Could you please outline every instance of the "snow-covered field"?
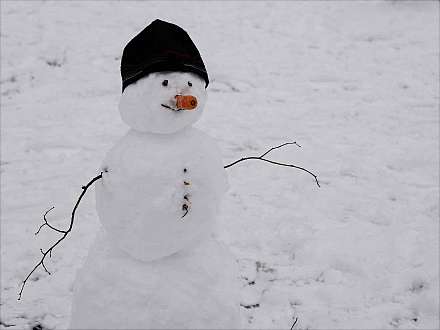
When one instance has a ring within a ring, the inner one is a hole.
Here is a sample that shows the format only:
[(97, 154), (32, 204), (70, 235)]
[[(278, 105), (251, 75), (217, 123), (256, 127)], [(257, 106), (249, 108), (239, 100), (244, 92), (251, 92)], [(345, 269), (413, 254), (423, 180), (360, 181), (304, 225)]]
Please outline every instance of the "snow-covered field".
[(34, 237), (45, 210), (55, 205), (49, 218), (54, 224), (67, 227), (72, 207), (84, 184), (95, 175), (106, 152), (128, 128), (121, 122), (117, 108), (121, 89), (119, 66), (123, 45), (155, 18), (172, 21), (186, 29), (200, 50), (210, 75), (209, 98), (203, 118), (196, 126), (217, 138), (225, 164), (246, 155), (259, 155), (270, 146), (296, 140), (303, 148), (292, 146), (273, 152), (272, 159), (301, 165), (319, 174), (320, 190), (308, 174), (259, 162), (244, 162), (228, 169), (230, 188), (219, 216), (219, 238), (230, 246), (239, 261), (241, 271), (243, 322), (244, 327), (289, 329), (297, 316), (296, 329), (438, 329), (439, 321), (439, 3), (434, 1), (398, 2), (213, 2), (1, 1), (1, 328), (18, 329), (30, 327), (57, 329), (67, 327), (74, 276), (84, 259), (99, 226), (92, 192), (82, 201), (71, 237), (56, 249), (47, 264), (51, 277), (39, 270), (25, 288), (21, 302), (16, 300), (21, 282), (40, 257), (39, 249), (49, 246), (58, 236), (46, 230)]

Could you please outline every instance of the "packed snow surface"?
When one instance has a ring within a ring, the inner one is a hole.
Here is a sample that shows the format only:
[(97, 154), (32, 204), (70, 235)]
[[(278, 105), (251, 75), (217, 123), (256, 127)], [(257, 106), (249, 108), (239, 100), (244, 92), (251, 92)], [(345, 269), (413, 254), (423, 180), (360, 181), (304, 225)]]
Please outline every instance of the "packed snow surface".
[[(145, 77), (140, 79), (126, 87), (120, 99), (119, 108), (122, 119), (125, 123), (134, 129), (143, 132), (162, 133), (166, 134), (173, 133), (195, 123), (201, 117), (206, 100), (207, 93), (205, 87), (205, 81), (195, 74), (179, 72), (178, 73), (168, 72), (161, 72), (157, 73), (152, 73)], [(192, 110), (178, 110), (176, 106), (176, 95), (190, 95), (195, 97), (197, 101), (197, 107)], [(167, 86), (162, 85), (163, 80), (167, 80)]]
[(91, 248), (86, 262), (79, 272), (74, 288), (74, 296), (70, 328), (75, 329), (205, 329), (236, 329), (240, 327), (238, 283), (235, 273), (237, 267), (235, 259), (225, 246), (209, 235), (193, 246), (167, 257), (150, 262), (143, 262), (132, 259), (115, 247), (111, 239), (102, 231)]
[[(141, 260), (148, 261), (163, 257), (180, 250), (197, 240), (202, 236), (210, 233), (220, 202), (227, 187), (226, 173), (220, 157), (221, 153), (213, 139), (197, 129), (189, 127), (172, 134), (143, 133), (131, 130), (110, 150), (103, 163), (103, 179), (96, 184), (96, 201), (99, 218), (114, 244), (121, 248), (133, 257)], [(160, 112), (171, 112), (172, 110), (158, 108)]]
[[(227, 180), (221, 157), (221, 153), (214, 140), (199, 130), (186, 126), (198, 118), (203, 108), (206, 93), (203, 81), (192, 74), (182, 73), (167, 73), (163, 74), (151, 74), (126, 88), (120, 103), (120, 110), (124, 119), (132, 128), (108, 153), (101, 168), (103, 177), (96, 185), (96, 199), (97, 213), (105, 231), (94, 245), (74, 284), (73, 304), (70, 329), (207, 329), (240, 329), (240, 301), (238, 297), (238, 275), (235, 258), (214, 238), (210, 238), (220, 202), (227, 188)], [(175, 95), (190, 95), (202, 101), (193, 110), (179, 110), (172, 104)]]
[(270, 147), (295, 139), (302, 147), (290, 146), (271, 152), (271, 159), (297, 164), (318, 173), (322, 188), (318, 189), (308, 174), (255, 161), (243, 162), (227, 169), (230, 186), (218, 214), (218, 239), (228, 246), (239, 262), (242, 321), (247, 328), (289, 329), (297, 316), (296, 329), (439, 329), (439, 2), (422, 1), (205, 2), (1, 1), (1, 287), (0, 326), (10, 329), (32, 328), (61, 329), (68, 325), (74, 279), (99, 228), (93, 191), (88, 192), (78, 209), (73, 231), (56, 249), (46, 264), (51, 276), (39, 268), (25, 288), (21, 302), (16, 297), (23, 279), (40, 258), (39, 248), (45, 249), (60, 236), (45, 228), (34, 237), (46, 209), (56, 206), (47, 216), (51, 224), (67, 229), (72, 208), (84, 184), (97, 175), (107, 151), (126, 133), (127, 127), (120, 118), (118, 107), (121, 90), (119, 67), (123, 46), (156, 17), (177, 24), (187, 30), (200, 51), (210, 76), (209, 94), (203, 115), (195, 126), (216, 139), (225, 165), (244, 156), (260, 155)]

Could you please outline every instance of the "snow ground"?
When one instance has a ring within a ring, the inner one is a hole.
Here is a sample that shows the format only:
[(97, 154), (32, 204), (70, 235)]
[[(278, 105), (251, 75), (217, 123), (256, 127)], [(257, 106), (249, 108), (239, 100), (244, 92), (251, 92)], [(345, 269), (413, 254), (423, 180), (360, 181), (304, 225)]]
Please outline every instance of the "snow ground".
[(56, 208), (49, 216), (54, 224), (67, 226), (72, 206), (83, 184), (95, 175), (105, 153), (127, 129), (118, 116), (117, 104), (120, 93), (119, 61), (124, 44), (155, 18), (173, 21), (187, 30), (201, 51), (212, 80), (205, 115), (197, 126), (218, 139), (225, 164), (242, 156), (262, 153), (268, 147), (295, 139), (303, 148), (293, 146), (274, 152), (272, 158), (304, 166), (318, 173), (323, 188), (318, 189), (308, 174), (253, 161), (228, 168), (231, 187), (220, 215), (219, 237), (231, 247), (241, 265), (242, 294), (243, 324), (248, 328), (290, 329), (295, 317), (299, 317), (295, 329), (439, 329), (439, 3), (426, 1), (406, 2), (159, 2), (1, 1), (1, 176), (1, 328), (18, 329), (34, 326), (53, 329), (67, 326), (73, 279), (99, 226), (91, 192), (79, 208), (72, 237), (57, 249), (47, 266), (54, 273), (50, 277), (40, 270), (25, 289), (22, 301), (16, 301), (20, 283), (39, 258), (39, 248), (47, 246), (57, 237), (46, 230), (36, 238), (33, 234), (41, 223), (42, 213), (53, 204)]

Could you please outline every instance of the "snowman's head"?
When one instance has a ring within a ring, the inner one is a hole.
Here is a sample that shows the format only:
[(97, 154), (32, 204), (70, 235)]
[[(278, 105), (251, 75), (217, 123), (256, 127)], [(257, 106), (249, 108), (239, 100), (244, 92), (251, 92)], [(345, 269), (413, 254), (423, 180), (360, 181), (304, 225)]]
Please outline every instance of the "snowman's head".
[(120, 111), (123, 121), (135, 130), (143, 132), (169, 134), (176, 132), (194, 123), (200, 118), (206, 99), (206, 88), (209, 83), (208, 75), (204, 64), (199, 52), (189, 36), (183, 29), (174, 24), (162, 21), (157, 19), (138, 34), (125, 46), (121, 59), (122, 95), (119, 106)]
[(125, 88), (120, 100), (119, 108), (123, 121), (135, 130), (143, 132), (168, 134), (176, 132), (196, 122), (201, 116), (206, 100), (207, 95), (205, 85), (205, 80), (198, 75), (188, 72), (153, 72), (131, 84)]

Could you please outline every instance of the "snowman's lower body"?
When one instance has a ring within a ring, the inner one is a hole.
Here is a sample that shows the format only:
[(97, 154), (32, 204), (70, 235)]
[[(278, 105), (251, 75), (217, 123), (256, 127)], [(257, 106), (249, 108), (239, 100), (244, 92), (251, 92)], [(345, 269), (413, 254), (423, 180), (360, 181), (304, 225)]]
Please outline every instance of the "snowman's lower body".
[(235, 260), (226, 248), (213, 238), (209, 237), (186, 249), (170, 256), (149, 262), (138, 261), (114, 246), (106, 234), (102, 231), (91, 249), (85, 264), (78, 274), (75, 284), (70, 329), (226, 329), (235, 329), (240, 327), (239, 304)]

